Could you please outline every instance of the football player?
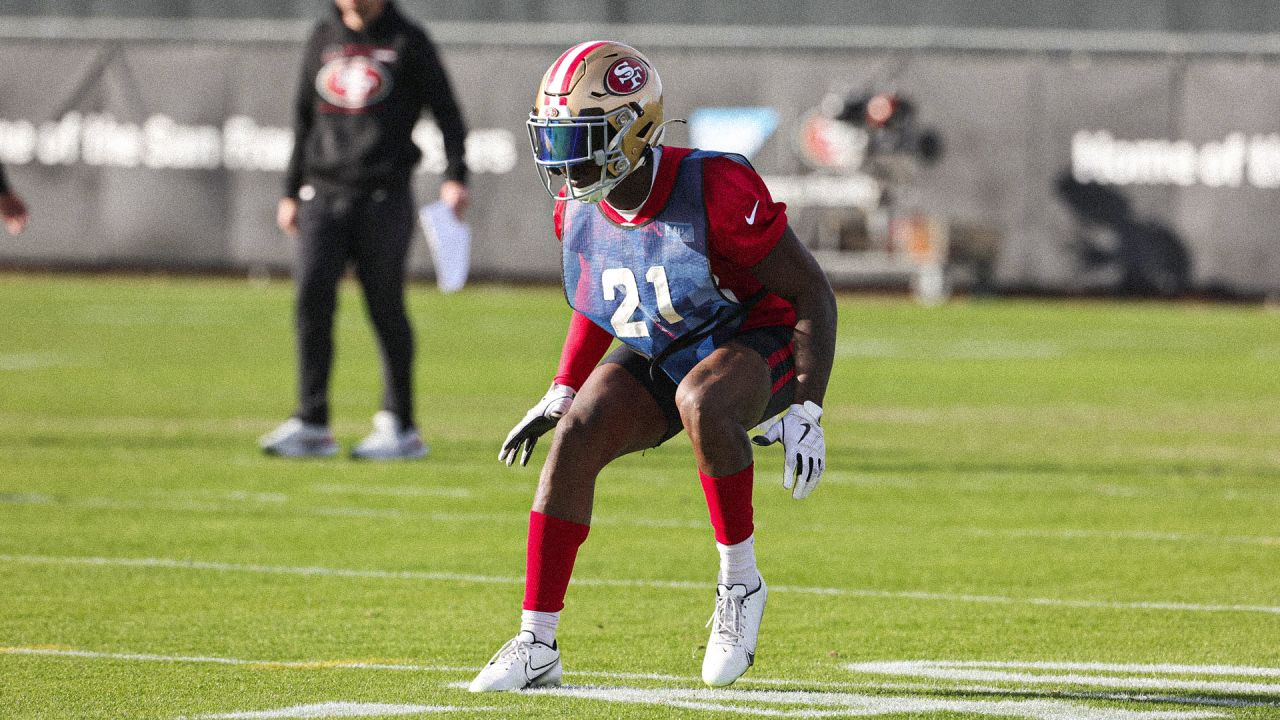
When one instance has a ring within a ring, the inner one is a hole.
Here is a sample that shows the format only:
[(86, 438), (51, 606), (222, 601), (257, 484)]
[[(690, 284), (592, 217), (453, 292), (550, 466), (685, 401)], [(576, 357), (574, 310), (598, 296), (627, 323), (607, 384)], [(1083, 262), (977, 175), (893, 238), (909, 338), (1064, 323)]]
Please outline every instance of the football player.
[[(752, 444), (781, 443), (786, 456), (783, 484), (797, 500), (809, 496), (823, 474), (825, 459), (821, 409), (833, 359), (837, 307), (824, 273), (788, 226), (785, 204), (774, 202), (759, 176), (741, 156), (662, 145), (663, 97), (659, 73), (639, 51), (614, 41), (575, 44), (554, 62), (541, 80), (527, 124), (537, 167), (555, 201), (554, 230), (562, 245), (564, 288), (573, 311), (556, 376), (548, 392), (508, 434), (499, 460), (527, 464), (539, 436), (556, 428), (530, 515), (523, 614), (519, 633), (495, 654), (469, 687), (474, 692), (558, 685), (563, 671), (555, 632), (578, 549), (588, 534), (596, 476), (612, 459), (659, 445), (684, 429), (690, 437), (720, 556), (712, 630), (702, 666), (703, 681), (717, 687), (732, 684), (753, 663), (767, 592), (754, 553), (752, 491), (754, 469)], [(762, 434), (749, 440), (748, 430), (782, 413)], [(613, 337), (624, 343), (604, 358)]]

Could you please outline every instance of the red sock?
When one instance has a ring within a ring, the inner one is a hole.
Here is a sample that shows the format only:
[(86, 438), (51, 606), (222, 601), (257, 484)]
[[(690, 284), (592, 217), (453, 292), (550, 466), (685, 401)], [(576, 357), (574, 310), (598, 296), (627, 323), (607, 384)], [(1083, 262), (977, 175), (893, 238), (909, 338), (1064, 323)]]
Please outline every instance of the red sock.
[(734, 545), (748, 539), (754, 532), (753, 519), (752, 494), (754, 464), (738, 472), (721, 478), (713, 478), (699, 471), (699, 475), (706, 499), (717, 542), (723, 545)]
[(589, 526), (550, 516), (531, 510), (527, 547), (526, 585), (523, 609), (544, 612), (560, 612), (564, 606), (564, 600), (578, 549), (589, 533)]

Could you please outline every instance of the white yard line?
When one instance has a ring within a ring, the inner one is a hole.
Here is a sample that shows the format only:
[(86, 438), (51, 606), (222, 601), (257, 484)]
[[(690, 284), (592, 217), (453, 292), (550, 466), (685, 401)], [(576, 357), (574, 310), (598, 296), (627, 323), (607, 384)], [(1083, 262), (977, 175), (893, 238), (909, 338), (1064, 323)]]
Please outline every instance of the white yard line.
[(929, 666), (955, 668), (983, 668), (1076, 671), (1113, 672), (1132, 674), (1207, 675), (1251, 677), (1269, 677), (1280, 678), (1280, 668), (1215, 664), (1201, 665), (1189, 665), (1165, 663), (1146, 664), (1140, 663), (1097, 663), (1041, 661), (964, 661), (942, 660), (898, 661), (895, 667)]
[(878, 359), (954, 360), (1035, 360), (1063, 358), (1065, 352), (1059, 344), (1051, 341), (1020, 340), (1004, 338), (974, 339), (959, 339), (939, 341), (922, 341), (884, 338), (856, 338), (837, 342), (836, 356)]
[[(368, 570), (305, 566), (283, 566), (252, 564), (240, 564), (169, 558), (129, 558), (0, 554), (0, 561), (19, 564), (142, 567), (185, 570), (332, 577), (365, 578), (494, 584), (523, 584), (524, 578), (515, 576), (495, 576), (445, 572)], [(1042, 598), (1019, 598), (1004, 596), (865, 589), (770, 585), (770, 592), (842, 597), (857, 597), (992, 604), (1204, 613), (1238, 612), (1280, 615), (1280, 606), (1232, 604), (1202, 604), (1156, 601), (1133, 602), (1100, 600)], [(573, 583), (577, 586), (708, 590), (707, 582), (592, 578), (574, 578)]]
[[(849, 670), (857, 673), (902, 676), (952, 681), (1009, 682), (1024, 684), (1046, 684), (1165, 691), (1191, 691), (1230, 694), (1280, 696), (1280, 684), (1222, 680), (1186, 679), (1151, 677), (1131, 677), (1127, 675), (1186, 675), (1280, 677), (1280, 669), (1242, 666), (1204, 665), (1200, 666), (1081, 663), (954, 661), (917, 661), (853, 663), (846, 666)], [(1064, 671), (1081, 671), (1065, 673), (1013, 672), (1009, 670)], [(1099, 675), (1106, 672), (1121, 672), (1127, 676)]]
[[(345, 669), (383, 671), (461, 674), (469, 676), (478, 671), (480, 665), (463, 667), (454, 666), (372, 662), (365, 660), (306, 660), (298, 661), (260, 660), (210, 656), (169, 655), (140, 653), (102, 652), (60, 647), (0, 647), (0, 655), (40, 656), (142, 662), (212, 664), (277, 669), (338, 670)], [(937, 686), (919, 684), (813, 681), (793, 679), (753, 678), (747, 677), (742, 682), (762, 685), (824, 687), (847, 689), (913, 689), (926, 690)], [(698, 677), (652, 673), (628, 673), (571, 669), (566, 671), (566, 676), (607, 680), (665, 682), (696, 685), (702, 681)], [(459, 683), (456, 687), (465, 688), (467, 683)]]
[(63, 657), (141, 662), (212, 664), (279, 669), (351, 669), (419, 672), (474, 672), (476, 668), (379, 663), (357, 660), (318, 660), (296, 661), (259, 660), (212, 656), (163, 655), (159, 654), (102, 652), (56, 647), (0, 647), (0, 655), (21, 655)]
[(316, 493), (341, 495), (346, 494), (397, 497), (442, 497), (464, 499), (472, 497), (474, 493), (469, 489), (464, 487), (410, 486), (392, 486), (366, 485), (355, 483), (320, 483), (311, 486), (311, 490)]
[(1273, 546), (1280, 547), (1280, 537), (1270, 536), (1220, 535), (1173, 532), (1149, 531), (1118, 531), (1075, 529), (1021, 528), (1013, 529), (994, 529), (974, 527), (964, 529), (969, 534), (980, 536), (994, 536), (1057, 539), (1071, 540), (1079, 539), (1132, 540), (1167, 542), (1219, 543)]
[(1224, 717), (1220, 712), (1201, 710), (1152, 711), (1105, 708), (1056, 700), (979, 700), (785, 691), (659, 689), (604, 687), (569, 687), (536, 690), (529, 694), (587, 699), (605, 702), (654, 705), (750, 716), (797, 718), (862, 717), (910, 714), (914, 716), (948, 713), (962, 713), (981, 716), (1023, 718), (1031, 720), (1189, 720)]
[[(98, 496), (62, 497), (33, 492), (0, 492), (0, 504), (87, 508), (119, 511), (142, 510), (235, 514), (246, 514), (246, 508), (254, 504), (281, 509), (291, 514), (313, 517), (360, 518), (442, 522), (525, 523), (528, 515), (522, 512), (501, 513), (425, 511), (355, 506), (316, 506), (295, 504), (288, 494), (240, 491), (156, 490), (155, 495), (191, 498), (184, 500), (154, 500), (126, 499)], [(1092, 539), (1235, 544), (1280, 547), (1280, 536), (1220, 535), (1141, 530), (1122, 531), (1040, 528), (1015, 528), (1003, 529), (969, 527), (942, 530), (980, 536), (1074, 540)], [(472, 493), (463, 488), (399, 487), (322, 484), (313, 487), (318, 493), (421, 497), (468, 498)], [(593, 517), (594, 525), (674, 529), (709, 530), (709, 524), (701, 519), (631, 517), (612, 517), (606, 515)], [(868, 528), (876, 532), (885, 532), (883, 528)]]
[(83, 359), (61, 353), (44, 351), (25, 352), (0, 354), (0, 371), (23, 371), (82, 366), (86, 366), (87, 362)]
[[(880, 488), (928, 489), (933, 492), (955, 494), (989, 493), (993, 488), (1011, 487), (1016, 482), (1019, 491), (1054, 496), (1083, 493), (1090, 493), (1112, 498), (1138, 499), (1169, 496), (1173, 492), (1181, 500), (1197, 498), (1239, 502), (1275, 502), (1280, 500), (1280, 492), (1217, 486), (1200, 490), (1184, 488), (1172, 489), (1155, 485), (1129, 485), (1110, 482), (1097, 482), (1076, 476), (1066, 478), (1043, 470), (1022, 469), (1005, 471), (975, 470), (963, 473), (961, 477), (922, 476), (889, 471), (871, 473), (846, 471), (837, 469), (826, 470), (821, 482)], [(1046, 483), (1023, 483), (1029, 477), (1046, 478)]]
[[(309, 517), (381, 519), (388, 520), (472, 523), (528, 523), (527, 512), (496, 513), (419, 511), (392, 508), (373, 508), (357, 506), (302, 506), (291, 504), (277, 496), (257, 497), (251, 495), (235, 496), (232, 502), (199, 499), (166, 501), (127, 499), (99, 496), (60, 497), (37, 493), (0, 493), (0, 504), (44, 505), (50, 507), (87, 508), (99, 510), (128, 511), (188, 512), (239, 515), (251, 514), (246, 501), (255, 502), (279, 514)], [(592, 525), (710, 531), (709, 521), (698, 519), (593, 516)]]
[[(372, 662), (365, 660), (304, 660), (300, 661), (260, 660), (210, 656), (169, 655), (140, 653), (101, 652), (58, 647), (0, 647), (0, 654), (143, 662), (211, 664), (273, 669), (332, 670), (360, 670), (457, 674), (470, 675), (476, 672), (479, 666), (454, 666)], [(754, 677), (747, 676), (738, 681), (745, 684), (779, 687), (792, 687), (800, 685), (810, 688), (937, 691), (939, 684), (864, 682), (814, 681), (805, 679)], [(567, 677), (622, 681), (639, 681), (662, 682), (696, 685), (701, 682), (698, 677), (655, 673), (629, 673), (572, 669), (565, 672)], [(1007, 688), (985, 687), (964, 687), (967, 692), (1010, 692)], [(1133, 696), (1080, 694), (1088, 698), (1128, 700)], [(469, 683), (451, 683), (450, 687), (465, 689)], [(1162, 699), (1158, 701), (1180, 702), (1180, 698)], [(1213, 703), (1214, 699), (1201, 699)]]
[[(745, 686), (805, 687), (809, 690), (722, 690), (575, 686), (535, 691), (539, 693), (608, 701), (670, 706), (763, 716), (802, 717), (866, 716), (897, 713), (967, 712), (972, 714), (1052, 720), (1184, 720), (1223, 716), (1214, 712), (1112, 710), (1063, 702), (1063, 698), (1230, 707), (1278, 707), (1274, 702), (1233, 698), (1077, 692), (1048, 689), (922, 684), (810, 681), (801, 678), (744, 677), (740, 682)], [(260, 660), (212, 656), (106, 652), (41, 646), (33, 647), (0, 647), (0, 654), (141, 662), (213, 664), (265, 669), (360, 670), (458, 674), (471, 675), (476, 667), (374, 662), (366, 660)], [(962, 661), (894, 661), (847, 665), (856, 672), (924, 676), (921, 670), (948, 668), (1017, 668), (1047, 670), (1083, 670), (1154, 674), (1197, 674), (1271, 677), (1280, 674), (1280, 669), (1244, 666)], [(891, 697), (819, 691), (813, 688), (840, 690), (905, 690), (933, 693), (944, 691), (980, 694), (1050, 696), (1050, 699), (957, 700), (925, 697)], [(697, 687), (699, 680), (691, 676), (575, 670), (565, 673), (569, 678), (594, 678), (615, 681), (657, 681)], [(217, 718), (296, 717), (349, 717), (357, 715), (324, 714), (318, 709), (332, 704), (253, 712), (305, 712), (299, 708), (318, 708), (313, 715), (220, 714), (199, 716), (201, 720)], [(1155, 689), (1170, 691), (1181, 689), (1177, 682), (1152, 679)], [(1109, 686), (1124, 687), (1124, 678), (1094, 678)], [(777, 710), (768, 705), (811, 706), (801, 710)], [(447, 687), (463, 690), (467, 684), (454, 682)], [(493, 708), (458, 708), (479, 711)]]
[(186, 489), (156, 488), (147, 493), (159, 497), (177, 497), (189, 500), (195, 499), (201, 502), (224, 500), (240, 503), (280, 504), (289, 503), (291, 499), (288, 494), (276, 492), (259, 492), (230, 489), (214, 489), (208, 488)]
[(498, 708), (479, 707), (433, 706), (409, 704), (371, 703), (344, 701), (334, 701), (323, 703), (291, 706), (272, 710), (244, 711), (201, 715), (177, 720), (270, 720), (295, 718), (306, 719), (402, 716), (459, 712), (476, 712), (496, 710)]

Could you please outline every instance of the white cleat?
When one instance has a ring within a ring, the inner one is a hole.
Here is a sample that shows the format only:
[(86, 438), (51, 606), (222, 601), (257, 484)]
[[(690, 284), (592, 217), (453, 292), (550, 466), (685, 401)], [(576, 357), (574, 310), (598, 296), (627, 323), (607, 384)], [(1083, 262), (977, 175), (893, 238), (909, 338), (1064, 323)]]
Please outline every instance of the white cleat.
[(472, 682), (469, 687), (470, 692), (508, 691), (561, 685), (562, 665), (558, 646), (549, 646), (536, 640), (533, 634), (523, 630), (516, 637), (504, 644)]
[(338, 445), (327, 426), (307, 423), (294, 416), (260, 439), (259, 445), (266, 454), (290, 457), (327, 457), (335, 455), (338, 451)]
[(383, 410), (373, 416), (373, 431), (360, 442), (352, 451), (352, 457), (357, 459), (380, 460), (413, 459), (424, 457), (427, 453), (428, 449), (417, 430), (412, 428), (402, 430), (399, 418), (393, 413)]
[(767, 586), (761, 577), (759, 587), (749, 593), (745, 585), (718, 585), (715, 610), (708, 623), (712, 628), (702, 667), (702, 677), (707, 686), (722, 687), (730, 685), (746, 672), (754, 662), (758, 636), (767, 597)]

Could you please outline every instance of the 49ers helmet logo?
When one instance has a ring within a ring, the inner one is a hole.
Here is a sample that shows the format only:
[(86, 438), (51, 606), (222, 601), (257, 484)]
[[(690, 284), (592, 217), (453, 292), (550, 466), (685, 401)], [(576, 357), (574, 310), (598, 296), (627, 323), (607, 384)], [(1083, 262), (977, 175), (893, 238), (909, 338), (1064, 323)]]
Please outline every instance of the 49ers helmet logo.
[(317, 75), (315, 86), (322, 98), (333, 106), (344, 109), (360, 109), (369, 107), (384, 99), (391, 89), (392, 83), (391, 78), (382, 65), (363, 55), (353, 55), (334, 58), (326, 63)]
[(605, 81), (606, 89), (613, 95), (628, 95), (636, 92), (645, 86), (648, 80), (648, 70), (644, 63), (635, 58), (625, 57), (614, 62), (605, 73)]

